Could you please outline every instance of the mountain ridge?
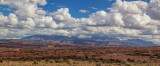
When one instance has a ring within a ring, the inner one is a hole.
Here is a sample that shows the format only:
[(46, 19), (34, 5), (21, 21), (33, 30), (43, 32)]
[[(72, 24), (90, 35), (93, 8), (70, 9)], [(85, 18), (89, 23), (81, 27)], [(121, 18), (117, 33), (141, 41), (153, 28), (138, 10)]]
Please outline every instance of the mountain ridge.
[(59, 41), (63, 43), (67, 41), (73, 44), (86, 45), (102, 46), (111, 47), (132, 47), (147, 46), (158, 46), (158, 45), (153, 43), (153, 42), (146, 41), (139, 39), (132, 39), (124, 40), (120, 40), (116, 38), (111, 37), (113, 38), (108, 37), (104, 38), (106, 37), (102, 37), (102, 40), (100, 37), (96, 37), (96, 36), (92, 38), (84, 38), (72, 37), (57, 35), (32, 35), (34, 36), (30, 36), (22, 38), (21, 40), (35, 41), (46, 40), (50, 40)]

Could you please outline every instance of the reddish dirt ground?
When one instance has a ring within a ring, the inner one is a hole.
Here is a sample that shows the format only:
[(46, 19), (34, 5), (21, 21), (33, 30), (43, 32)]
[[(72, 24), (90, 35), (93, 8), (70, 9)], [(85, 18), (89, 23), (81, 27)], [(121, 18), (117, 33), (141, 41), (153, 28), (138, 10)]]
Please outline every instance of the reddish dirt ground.
[(160, 61), (160, 48), (159, 46), (155, 47), (118, 47), (109, 47), (111, 48), (106, 47), (88, 46), (81, 45), (67, 44), (35, 44), (31, 42), (23, 41), (16, 41), (12, 42), (8, 41), (0, 41), (0, 57), (3, 58), (31, 58), (48, 57), (67, 57), (75, 59), (85, 59), (92, 60), (96, 59), (103, 60), (120, 60), (134, 62), (152, 62), (159, 63)]

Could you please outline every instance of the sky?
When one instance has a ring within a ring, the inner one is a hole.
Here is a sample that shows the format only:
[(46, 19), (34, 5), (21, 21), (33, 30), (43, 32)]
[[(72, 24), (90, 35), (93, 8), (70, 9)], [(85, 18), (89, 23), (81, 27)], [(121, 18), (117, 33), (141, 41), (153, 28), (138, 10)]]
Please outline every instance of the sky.
[(148, 41), (151, 41), (155, 43), (160, 44), (160, 11), (160, 0), (0, 0), (0, 39), (17, 39), (28, 36), (40, 34), (45, 35), (57, 35), (72, 36), (76, 36), (80, 38), (90, 38), (93, 36), (102, 36), (115, 37), (121, 39), (119, 40), (136, 39), (140, 39)]

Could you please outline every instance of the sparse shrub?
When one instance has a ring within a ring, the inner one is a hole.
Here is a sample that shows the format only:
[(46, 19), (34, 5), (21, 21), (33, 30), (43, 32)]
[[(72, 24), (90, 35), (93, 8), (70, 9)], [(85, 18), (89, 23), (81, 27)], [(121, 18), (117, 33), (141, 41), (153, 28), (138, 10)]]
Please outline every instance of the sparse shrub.
[(147, 63), (148, 62), (144, 60), (143, 63)]
[(93, 63), (93, 61), (89, 60), (89, 63)]
[(106, 66), (114, 66), (111, 64), (107, 65), (109, 64), (105, 65)]
[(33, 64), (38, 64), (38, 62), (39, 61), (35, 60), (34, 59)]
[(124, 66), (132, 66), (132, 64), (128, 63)]
[(101, 62), (103, 59), (104, 58), (100, 58)]
[[(120, 63), (121, 61), (117, 59), (110, 59), (109, 58), (108, 63)], [(102, 62), (103, 62), (103, 61), (102, 60)]]
[(45, 59), (45, 62), (48, 63), (49, 61), (49, 59)]
[(72, 64), (73, 62), (73, 60), (69, 59), (68, 59), (64, 61), (68, 64)]
[(153, 54), (153, 56), (160, 56), (158, 55), (160, 54), (157, 53)]
[(71, 56), (72, 59), (76, 59), (77, 57), (74, 55)]
[(152, 56), (149, 54), (139, 54), (142, 56)]
[(141, 60), (137, 60), (136, 62), (141, 63)]
[(73, 61), (73, 64), (80, 64), (76, 61)]
[(94, 55), (92, 55), (92, 59), (95, 59), (96, 56)]
[(135, 62), (135, 60), (133, 59), (128, 58), (127, 61), (130, 62)]
[(160, 59), (160, 55), (158, 53), (157, 58), (158, 59)]
[(37, 58), (36, 60), (40, 62), (41, 60), (41, 58)]
[(88, 55), (85, 55), (85, 58), (86, 60), (89, 59)]
[(0, 59), (0, 63), (3, 63), (3, 61), (4, 60)]
[(129, 62), (135, 62), (135, 60), (133, 59)]
[(153, 53), (153, 56), (157, 56), (157, 59), (160, 59), (160, 54), (159, 53), (155, 53), (154, 55)]
[(155, 57), (151, 55), (149, 58), (151, 59)]
[(49, 61), (49, 63), (53, 63), (53, 61)]
[(132, 59), (128, 58), (127, 61), (130, 61)]
[(102, 66), (102, 64), (101, 63), (97, 63), (96, 66)]
[(62, 59), (56, 59), (55, 62), (58, 63), (63, 63), (65, 61)]
[(126, 64), (128, 62), (125, 60), (121, 60), (120, 63), (122, 64)]

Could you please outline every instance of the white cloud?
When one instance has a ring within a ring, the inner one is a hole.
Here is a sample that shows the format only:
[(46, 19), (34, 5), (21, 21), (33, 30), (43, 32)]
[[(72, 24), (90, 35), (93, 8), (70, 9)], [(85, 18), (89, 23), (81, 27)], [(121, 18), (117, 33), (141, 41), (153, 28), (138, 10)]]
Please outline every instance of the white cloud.
[(53, 21), (52, 17), (48, 16), (42, 16), (44, 17), (35, 18), (34, 20), (36, 24), (36, 27), (39, 28), (56, 28), (57, 27), (57, 23), (56, 25), (55, 21)]
[(150, 0), (150, 6), (151, 8), (147, 10), (149, 10), (149, 14), (153, 19), (160, 20), (160, 0)]
[(0, 28), (0, 39), (4, 38), (4, 36), (6, 36), (8, 32), (8, 29), (2, 28)]
[(98, 8), (94, 7), (88, 7), (95, 10), (98, 10)]
[(15, 12), (16, 16), (17, 14), (19, 18), (22, 19), (27, 19), (29, 17), (36, 17), (40, 15), (39, 12), (37, 15), (36, 12), (37, 11), (45, 12), (43, 10), (37, 7), (39, 5), (37, 4), (42, 5), (48, 4), (46, 2), (46, 0), (11, 0), (13, 1), (9, 0), (1, 0), (0, 4), (4, 5), (8, 5), (9, 7), (17, 9)]
[[(13, 12), (15, 13), (10, 13), (10, 15), (8, 16), (4, 16), (2, 12), (1, 16), (0, 14), (1, 18), (0, 19), (1, 23), (0, 21), (0, 26), (8, 28), (19, 28), (17, 29), (22, 28), (20, 29), (24, 28), (22, 29), (27, 28), (31, 28), (38, 27), (44, 25), (43, 28), (55, 28), (56, 26), (55, 20), (54, 22), (52, 18), (53, 17), (45, 16), (46, 15), (46, 11), (45, 11), (41, 8), (38, 7), (38, 5), (42, 5), (41, 6), (48, 4), (46, 2), (46, 0), (16, 0), (12, 1), (8, 0), (3, 1), (5, 0), (0, 0), (1, 1), (0, 4), (4, 5), (8, 5), (10, 8), (14, 8), (17, 9)], [(41, 22), (37, 23), (38, 19)]]
[(62, 9), (58, 9), (57, 12), (50, 13), (50, 15), (52, 15), (54, 20), (57, 22), (75, 22), (77, 20), (75, 18), (71, 17), (70, 12), (69, 14), (69, 9), (67, 8), (60, 8)]
[[(47, 4), (45, 0), (13, 0), (15, 1), (9, 0), (0, 0), (0, 4), (3, 5), (7, 5), (11, 8), (17, 9), (14, 12), (9, 14), (9, 16), (4, 16), (3, 13), (0, 13), (0, 37), (3, 38), (20, 38), (26, 36), (38, 34), (57, 35), (73, 36), (77, 36), (81, 38), (87, 37), (91, 37), (92, 35), (105, 36), (114, 36), (123, 38), (124, 37), (131, 38), (135, 37), (147, 40), (156, 41), (154, 42), (159, 42), (159, 37), (153, 37), (154, 35), (159, 36), (160, 30), (160, 14), (159, 10), (160, 10), (159, 6), (160, 2), (159, 0), (153, 0), (149, 3), (141, 1), (130, 1), (130, 2), (118, 0), (113, 5), (109, 10), (111, 11), (107, 12), (102, 10), (95, 13), (90, 14), (88, 18), (73, 18), (69, 12), (69, 8), (63, 8), (59, 9), (55, 12), (50, 13), (50, 16), (46, 16), (46, 11), (41, 8), (38, 7), (38, 4), (42, 6)], [(90, 11), (84, 10), (80, 10), (81, 13), (87, 13)], [(98, 9), (93, 7), (92, 7), (92, 9)]]
[(90, 14), (90, 19), (95, 23), (97, 24), (94, 26), (123, 26), (124, 24), (122, 19), (122, 15), (119, 13), (108, 13), (104, 11), (99, 11), (95, 13), (94, 12), (91, 16)]
[(79, 10), (80, 13), (89, 13), (91, 11), (85, 10)]
[(110, 11), (113, 12), (119, 12), (123, 14), (145, 14), (148, 8), (148, 3), (147, 2), (139, 1), (135, 1), (131, 2), (133, 1), (129, 2), (125, 1), (122, 2), (121, 0), (117, 0), (117, 1), (114, 5), (114, 7), (108, 9), (112, 10)]

